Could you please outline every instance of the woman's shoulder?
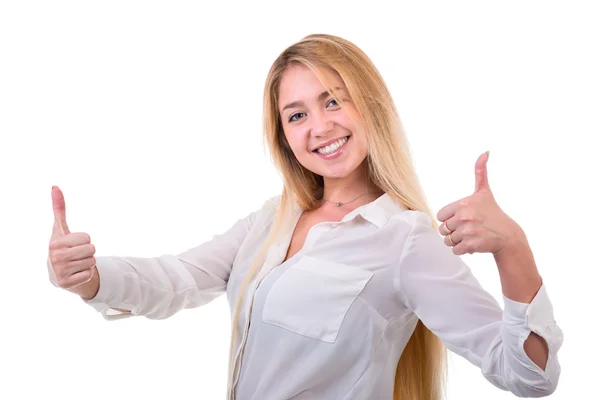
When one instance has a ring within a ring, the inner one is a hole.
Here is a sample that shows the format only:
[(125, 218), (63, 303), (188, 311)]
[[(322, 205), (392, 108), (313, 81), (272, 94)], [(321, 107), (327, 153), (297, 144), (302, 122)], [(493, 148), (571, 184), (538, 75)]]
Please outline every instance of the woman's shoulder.
[(429, 214), (423, 211), (417, 210), (412, 210), (408, 209), (394, 214), (390, 219), (391, 224), (400, 224), (407, 225), (411, 228), (429, 228), (433, 229), (433, 222)]
[(276, 211), (279, 207), (282, 195), (280, 193), (269, 198), (264, 202), (263, 207), (268, 209), (271, 211)]
[(260, 206), (255, 209), (253, 213), (257, 219), (271, 219), (276, 213), (279, 207), (280, 202), (281, 198), (281, 193), (267, 198)]

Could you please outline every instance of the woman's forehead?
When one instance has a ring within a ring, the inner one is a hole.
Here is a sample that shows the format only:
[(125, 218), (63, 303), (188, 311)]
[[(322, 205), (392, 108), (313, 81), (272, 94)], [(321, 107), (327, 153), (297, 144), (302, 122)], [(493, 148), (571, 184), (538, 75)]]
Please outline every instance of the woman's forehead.
[[(285, 103), (296, 101), (309, 100), (316, 99), (326, 88), (314, 72), (304, 65), (294, 65), (287, 68), (282, 77), (279, 87), (278, 100), (280, 108)], [(332, 83), (334, 87), (345, 89), (345, 85), (338, 75), (322, 67), (319, 71)]]

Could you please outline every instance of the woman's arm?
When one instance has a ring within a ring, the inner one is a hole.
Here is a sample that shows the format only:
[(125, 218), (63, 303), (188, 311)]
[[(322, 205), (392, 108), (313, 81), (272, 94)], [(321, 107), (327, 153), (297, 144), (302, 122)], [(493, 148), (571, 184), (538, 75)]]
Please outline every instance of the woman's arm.
[(92, 298), (81, 297), (84, 302), (92, 306), (108, 320), (114, 320), (134, 316), (144, 316), (151, 319), (164, 319), (183, 309), (196, 307), (206, 304), (225, 292), (233, 263), (240, 247), (250, 231), (260, 210), (258, 210), (239, 220), (225, 232), (195, 247), (176, 255), (168, 254), (150, 258), (132, 257), (102, 256), (96, 257), (98, 289)]
[[(396, 280), (399, 299), (408, 308), (452, 351), (479, 367), (486, 379), (498, 387), (523, 397), (538, 397), (552, 394), (557, 387), (560, 371), (557, 354), (563, 340), (563, 335), (554, 318), (551, 302), (543, 284), (538, 289), (529, 303), (512, 300), (504, 295), (504, 311), (489, 293), (483, 289), (466, 264), (445, 244), (437, 231), (431, 227), (431, 221), (425, 213), (419, 213), (405, 242), (397, 268)], [(548, 356), (540, 361), (540, 353), (535, 347), (541, 344), (531, 332), (540, 336), (548, 345)], [(509, 272), (506, 262), (517, 268), (519, 264), (507, 257), (499, 260), (502, 268)], [(504, 276), (505, 282), (514, 282), (508, 276)], [(531, 358), (526, 350), (533, 348)], [(512, 293), (510, 285), (504, 292)]]

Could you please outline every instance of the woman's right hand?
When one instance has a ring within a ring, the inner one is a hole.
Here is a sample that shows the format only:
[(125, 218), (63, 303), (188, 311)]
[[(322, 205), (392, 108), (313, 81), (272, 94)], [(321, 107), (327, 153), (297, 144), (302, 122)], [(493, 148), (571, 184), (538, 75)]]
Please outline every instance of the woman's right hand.
[[(65, 200), (62, 191), (54, 185), (52, 191), (52, 198), (54, 217), (54, 223), (49, 245), (49, 252), (47, 264), (50, 280), (53, 285), (81, 295), (92, 292), (96, 293), (98, 289), (90, 290), (89, 285), (79, 286), (92, 281), (95, 275), (96, 260), (94, 256), (96, 250), (88, 234), (80, 232), (70, 233), (66, 220)], [(98, 285), (98, 278), (94, 284)]]

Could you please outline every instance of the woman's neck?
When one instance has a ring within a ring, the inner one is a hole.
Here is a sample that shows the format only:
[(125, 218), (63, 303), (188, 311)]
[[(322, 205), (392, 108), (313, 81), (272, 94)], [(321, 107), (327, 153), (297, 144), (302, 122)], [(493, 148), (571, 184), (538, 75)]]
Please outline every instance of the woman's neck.
[(328, 179), (330, 180), (324, 180), (324, 186), (322, 199), (317, 203), (317, 207), (325, 210), (333, 207), (333, 211), (344, 211), (348, 212), (360, 206), (373, 201), (385, 192), (371, 182), (365, 179), (358, 181), (356, 180), (352, 181), (346, 180), (344, 181)]

